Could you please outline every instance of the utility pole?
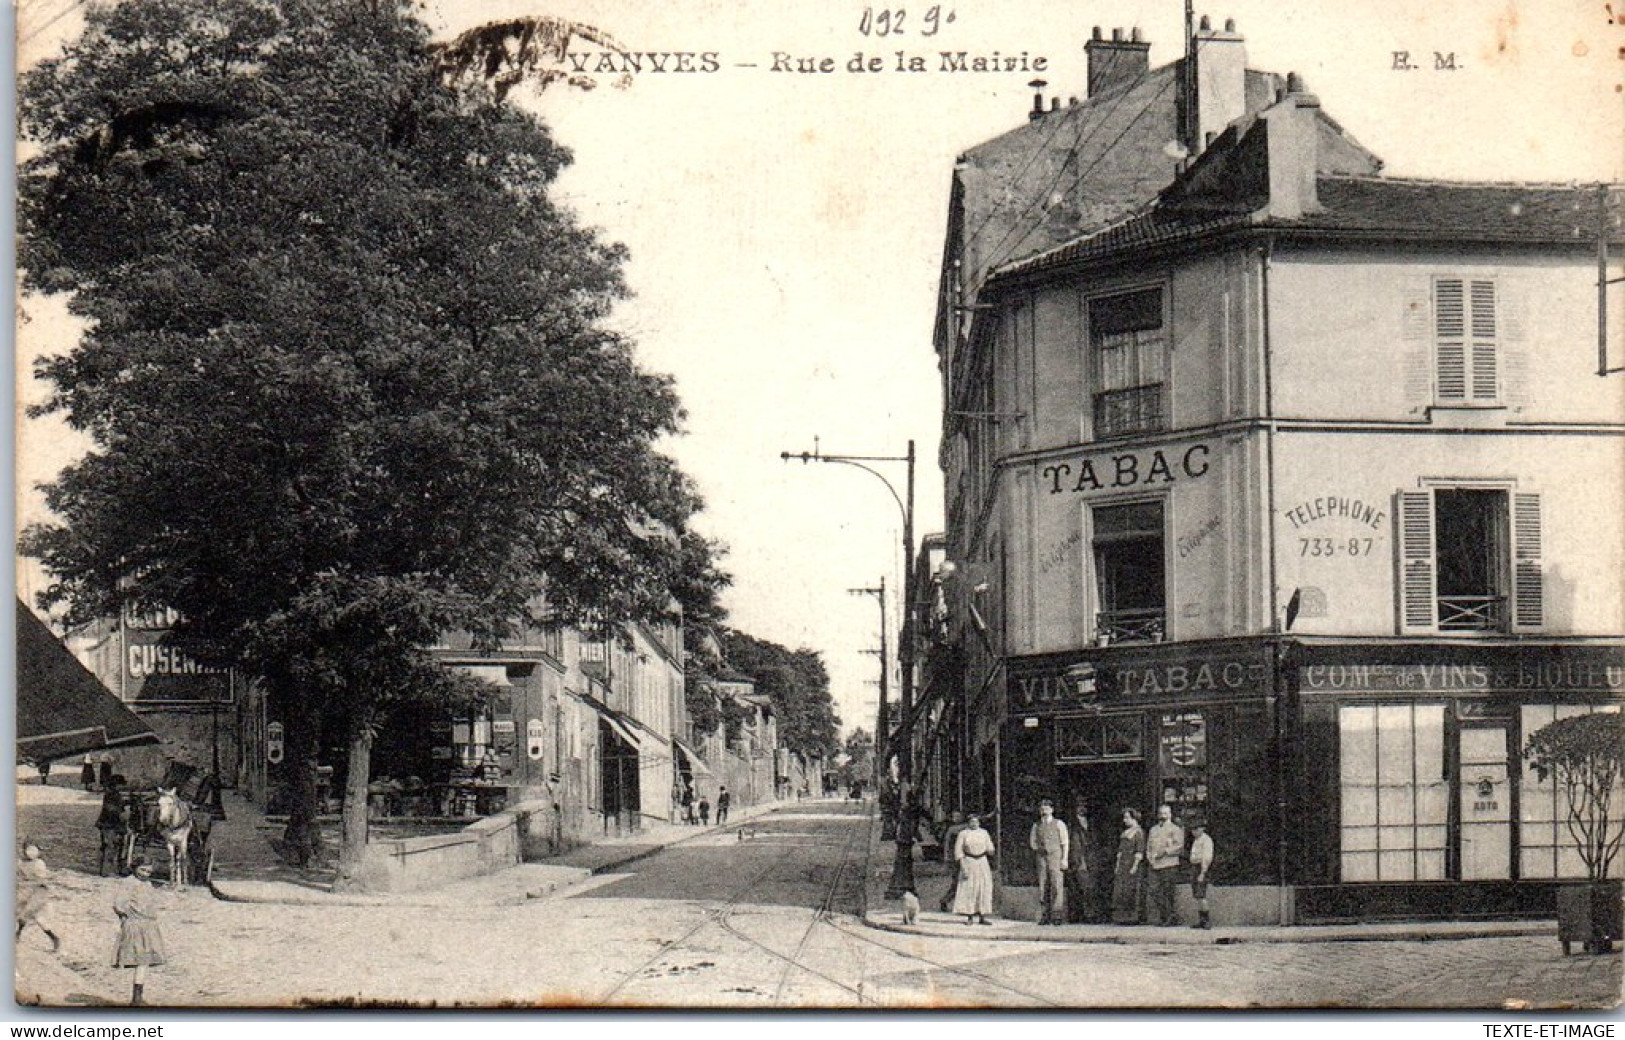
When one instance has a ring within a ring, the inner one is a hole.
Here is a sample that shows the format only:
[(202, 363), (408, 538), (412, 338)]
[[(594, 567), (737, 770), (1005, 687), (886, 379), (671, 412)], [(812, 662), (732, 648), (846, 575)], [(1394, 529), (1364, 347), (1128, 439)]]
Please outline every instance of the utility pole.
[[(886, 588), (884, 574), (876, 587), (851, 588), (847, 591), (853, 595), (871, 595), (878, 599), (880, 611), (880, 646), (878, 652), (880, 667), (878, 684), (879, 694), (879, 704), (877, 712), (876, 750), (884, 746), (883, 737), (889, 727), (888, 684), (889, 663), (888, 654), (887, 629), (889, 622), (886, 606)], [(882, 819), (882, 840), (894, 840), (896, 820), (893, 816)], [(878, 755), (875, 762), (875, 782), (878, 790), (881, 778), (888, 769), (885, 758)], [(864, 650), (864, 654), (878, 651)]]
[[(876, 733), (876, 744), (883, 763), (894, 753), (898, 763), (898, 782), (895, 797), (896, 855), (887, 897), (894, 898), (913, 888), (914, 800), (912, 781), (911, 717), (914, 681), (914, 621), (915, 603), (913, 523), (915, 462), (915, 442), (909, 439), (905, 456), (863, 456), (827, 454), (817, 447), (811, 452), (781, 452), (781, 459), (850, 465), (869, 473), (884, 484), (899, 508), (903, 524), (903, 598), (899, 656), (901, 694), (896, 737), (888, 739), (886, 732)], [(867, 463), (906, 463), (906, 501), (886, 477)], [(883, 713), (886, 698), (883, 692), (881, 699)]]

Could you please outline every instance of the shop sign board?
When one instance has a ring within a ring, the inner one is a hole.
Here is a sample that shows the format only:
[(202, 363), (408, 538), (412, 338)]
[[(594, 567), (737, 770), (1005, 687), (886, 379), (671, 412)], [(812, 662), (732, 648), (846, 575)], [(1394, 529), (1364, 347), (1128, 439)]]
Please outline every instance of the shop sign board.
[(1272, 685), (1269, 659), (1262, 649), (1205, 654), (1165, 654), (1154, 657), (1121, 655), (1114, 651), (1081, 660), (1045, 659), (1038, 661), (1012, 660), (1009, 664), (1008, 709), (1011, 714), (1024, 715), (1042, 712), (1095, 708), (1107, 704), (1151, 701), (1173, 697), (1232, 697), (1267, 693)]
[(273, 765), (280, 764), (284, 759), (284, 749), (285, 733), (283, 724), (278, 721), (271, 721), (266, 728), (265, 751), (267, 762)]
[(121, 696), (126, 702), (144, 704), (230, 704), (232, 699), (232, 683), (229, 669), (205, 666), (164, 641), (173, 615), (134, 614), (127, 611), (124, 619), (120, 685)]
[(1160, 719), (1159, 749), (1164, 771), (1173, 769), (1188, 770), (1206, 767), (1207, 749), (1205, 723), (1201, 712), (1164, 713)]
[(1300, 689), (1305, 692), (1328, 693), (1399, 693), (1420, 692), (1458, 694), (1501, 692), (1625, 692), (1625, 664), (1588, 660), (1522, 661), (1507, 663), (1427, 664), (1397, 664), (1381, 663), (1304, 665), (1300, 670)]

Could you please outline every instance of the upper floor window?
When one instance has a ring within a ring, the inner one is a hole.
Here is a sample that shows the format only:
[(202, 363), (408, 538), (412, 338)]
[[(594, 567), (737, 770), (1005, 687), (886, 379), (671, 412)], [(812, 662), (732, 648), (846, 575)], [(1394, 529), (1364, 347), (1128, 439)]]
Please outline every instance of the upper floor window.
[(1499, 347), (1496, 282), (1489, 279), (1436, 278), (1434, 282), (1434, 328), (1436, 399), (1441, 406), (1496, 404), (1499, 399)]
[(1399, 494), (1396, 513), (1400, 531), (1400, 626), (1402, 632), (1498, 632), (1539, 630), (1543, 623), (1542, 533), (1540, 495), (1478, 487), (1442, 487)]
[(1095, 638), (1102, 644), (1159, 641), (1164, 638), (1166, 621), (1165, 604), (1164, 509), (1160, 501), (1093, 508), (1093, 554), (1098, 607)]
[(1151, 288), (1090, 300), (1088, 305), (1089, 337), (1095, 363), (1094, 428), (1096, 439), (1162, 430), (1167, 424), (1165, 396), (1167, 341), (1161, 288)]

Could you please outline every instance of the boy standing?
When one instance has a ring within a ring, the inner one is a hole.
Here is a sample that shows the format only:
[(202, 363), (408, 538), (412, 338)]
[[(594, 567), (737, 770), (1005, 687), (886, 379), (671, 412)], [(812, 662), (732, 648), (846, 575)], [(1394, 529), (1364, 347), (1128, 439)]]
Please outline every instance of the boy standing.
[(1198, 922), (1192, 927), (1200, 929), (1211, 929), (1208, 895), (1208, 874), (1213, 859), (1214, 849), (1212, 838), (1207, 834), (1205, 822), (1198, 818), (1191, 823), (1194, 836), (1189, 855), (1192, 874), (1191, 888), (1193, 897), (1197, 905), (1199, 917)]

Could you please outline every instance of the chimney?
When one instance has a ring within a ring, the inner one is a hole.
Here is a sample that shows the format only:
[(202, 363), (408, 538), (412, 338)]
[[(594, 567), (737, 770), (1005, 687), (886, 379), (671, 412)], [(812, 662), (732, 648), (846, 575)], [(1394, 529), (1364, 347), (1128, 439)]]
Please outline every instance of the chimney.
[(1297, 73), (1289, 73), (1285, 97), (1260, 115), (1266, 124), (1270, 215), (1277, 218), (1294, 219), (1320, 210), (1316, 184), (1319, 99), (1308, 92)]
[(1043, 91), (1047, 84), (1045, 80), (1035, 79), (1027, 85), (1035, 91), (1032, 108), (1029, 113), (1029, 121), (1035, 121), (1044, 115), (1044, 98)]
[(1234, 20), (1227, 20), (1222, 31), (1212, 29), (1208, 17), (1203, 16), (1193, 37), (1192, 51), (1196, 69), (1194, 79), (1196, 117), (1193, 138), (1189, 143), (1193, 154), (1198, 154), (1232, 122), (1246, 114), (1245, 72), (1247, 59), (1243, 37), (1237, 33)]
[(1085, 45), (1087, 69), (1087, 97), (1093, 97), (1124, 85), (1148, 73), (1149, 69), (1149, 42), (1142, 40), (1140, 29), (1134, 28), (1126, 40), (1122, 28), (1113, 28), (1111, 40), (1104, 40), (1099, 26), (1093, 29), (1092, 37)]

